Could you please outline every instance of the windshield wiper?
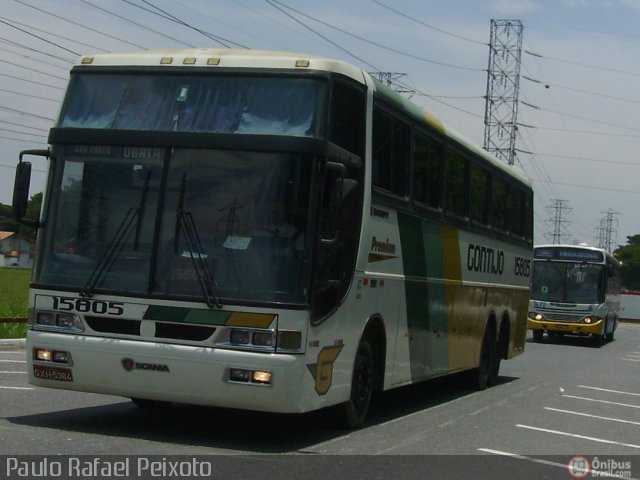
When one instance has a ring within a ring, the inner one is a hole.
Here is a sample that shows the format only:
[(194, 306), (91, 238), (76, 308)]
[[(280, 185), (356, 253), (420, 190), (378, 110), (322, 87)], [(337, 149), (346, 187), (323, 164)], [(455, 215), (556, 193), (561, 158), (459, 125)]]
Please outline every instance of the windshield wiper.
[(184, 200), (186, 184), (186, 172), (183, 176), (177, 213), (177, 217), (175, 237), (175, 253), (177, 253), (180, 233), (183, 234), (192, 264), (197, 277), (199, 285), (206, 303), (209, 308), (222, 308), (213, 274), (207, 260), (207, 255), (204, 251), (192, 214), (184, 209)]
[(95, 288), (103, 274), (109, 271), (122, 250), (131, 233), (132, 228), (135, 224), (134, 251), (138, 251), (140, 233), (142, 221), (142, 215), (144, 211), (148, 194), (150, 176), (151, 172), (147, 171), (143, 188), (138, 207), (130, 207), (110, 241), (105, 251), (94, 268), (85, 285), (79, 294), (84, 297), (91, 297)]
[(137, 225), (140, 214), (140, 208), (136, 207), (131, 207), (121, 222), (103, 254), (100, 258), (80, 293), (84, 297), (91, 297), (98, 282), (105, 272), (111, 269), (113, 264), (125, 245), (126, 241), (133, 231), (133, 226)]

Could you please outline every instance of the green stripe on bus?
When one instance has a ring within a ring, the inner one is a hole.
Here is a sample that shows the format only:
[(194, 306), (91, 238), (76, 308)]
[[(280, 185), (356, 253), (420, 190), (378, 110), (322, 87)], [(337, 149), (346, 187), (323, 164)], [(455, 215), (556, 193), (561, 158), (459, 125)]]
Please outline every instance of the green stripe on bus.
[(151, 305), (145, 313), (143, 318), (147, 320), (152, 320), (182, 323), (204, 324), (209, 325), (223, 325), (229, 316), (230, 312), (199, 309), (195, 309), (156, 305)]
[(440, 281), (444, 271), (442, 261), (442, 244), (439, 225), (409, 215), (398, 213), (398, 220), (403, 257), (403, 266), (406, 280), (405, 289), (412, 382), (429, 376), (446, 371), (448, 366), (447, 326), (445, 284)]

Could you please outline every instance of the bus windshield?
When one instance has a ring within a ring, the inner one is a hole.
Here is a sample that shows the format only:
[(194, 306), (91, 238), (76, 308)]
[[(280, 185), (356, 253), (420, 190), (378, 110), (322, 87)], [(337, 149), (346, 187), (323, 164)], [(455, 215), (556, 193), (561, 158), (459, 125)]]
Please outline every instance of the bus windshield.
[(124, 130), (262, 134), (313, 137), (320, 137), (321, 120), (319, 109), (323, 102), (325, 82), (317, 78), (258, 77), (234, 75), (189, 75), (172, 73), (156, 74), (145, 74), (138, 71), (130, 73), (103, 73), (74, 72), (57, 127), (65, 128), (113, 129)]
[(602, 303), (604, 298), (604, 265), (598, 265), (582, 263), (535, 261), (534, 265), (533, 278), (531, 290), (531, 299), (555, 302), (589, 304)]
[(35, 281), (49, 285), (126, 294), (171, 296), (202, 300), (203, 292), (194, 257), (205, 260), (221, 299), (227, 301), (301, 303), (306, 302), (309, 273), (308, 255), (311, 219), (313, 156), (306, 154), (176, 148), (172, 149), (112, 146), (65, 146), (58, 149), (52, 200), (47, 224), (43, 228), (45, 253)]

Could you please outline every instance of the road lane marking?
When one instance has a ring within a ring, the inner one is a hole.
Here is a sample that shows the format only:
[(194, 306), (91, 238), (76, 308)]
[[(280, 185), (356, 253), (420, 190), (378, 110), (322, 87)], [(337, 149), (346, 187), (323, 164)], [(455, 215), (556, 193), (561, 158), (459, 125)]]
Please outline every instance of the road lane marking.
[(578, 385), (579, 388), (583, 388), (588, 389), (602, 391), (612, 393), (622, 394), (636, 396), (640, 397), (640, 393), (636, 393), (623, 391), (607, 389), (603, 388), (587, 386), (582, 385)]
[(27, 363), (26, 360), (14, 360), (0, 359), (0, 363), (20, 363), (24, 364)]
[(578, 412), (568, 410), (560, 409), (549, 407), (544, 407), (545, 410), (553, 411), (555, 412), (571, 414), (575, 415), (604, 420), (630, 424), (636, 425), (640, 426), (640, 422), (638, 422), (627, 420), (601, 416)]
[(571, 395), (565, 395), (561, 395), (564, 397), (584, 400), (594, 402), (620, 406), (632, 408), (640, 409), (640, 405), (627, 404), (623, 403), (590, 398)]
[(640, 362), (640, 359), (627, 358), (623, 357), (622, 359), (621, 357), (621, 360), (635, 362)]
[(4, 386), (0, 386), (0, 389), (15, 390), (33, 390), (36, 388), (32, 387), (16, 387)]
[[(495, 455), (499, 455), (540, 464), (545, 465), (561, 468), (567, 471), (568, 465), (564, 464), (522, 455), (491, 449), (479, 448), (478, 451), (479, 451)], [(624, 478), (630, 480), (638, 480), (637, 478), (612, 474), (605, 477), (610, 478)]]
[(548, 433), (580, 439), (593, 441), (595, 442), (628, 447), (638, 449), (640, 449), (640, 445), (631, 444), (622, 442), (594, 437), (587, 436), (554, 430), (519, 424), (516, 424), (517, 427), (541, 432)]
[(27, 372), (25, 371), (0, 371), (0, 374), (25, 374), (26, 376)]

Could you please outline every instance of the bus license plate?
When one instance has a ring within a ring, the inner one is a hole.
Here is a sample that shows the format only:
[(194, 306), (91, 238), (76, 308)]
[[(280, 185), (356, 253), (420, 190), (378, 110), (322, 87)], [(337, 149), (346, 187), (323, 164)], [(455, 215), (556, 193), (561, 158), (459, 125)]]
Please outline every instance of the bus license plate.
[(556, 325), (557, 330), (558, 329), (562, 329), (567, 330), (570, 328), (566, 325)]
[(34, 377), (42, 379), (61, 381), (66, 381), (73, 382), (72, 371), (70, 368), (48, 366), (38, 365), (33, 365), (33, 369)]

